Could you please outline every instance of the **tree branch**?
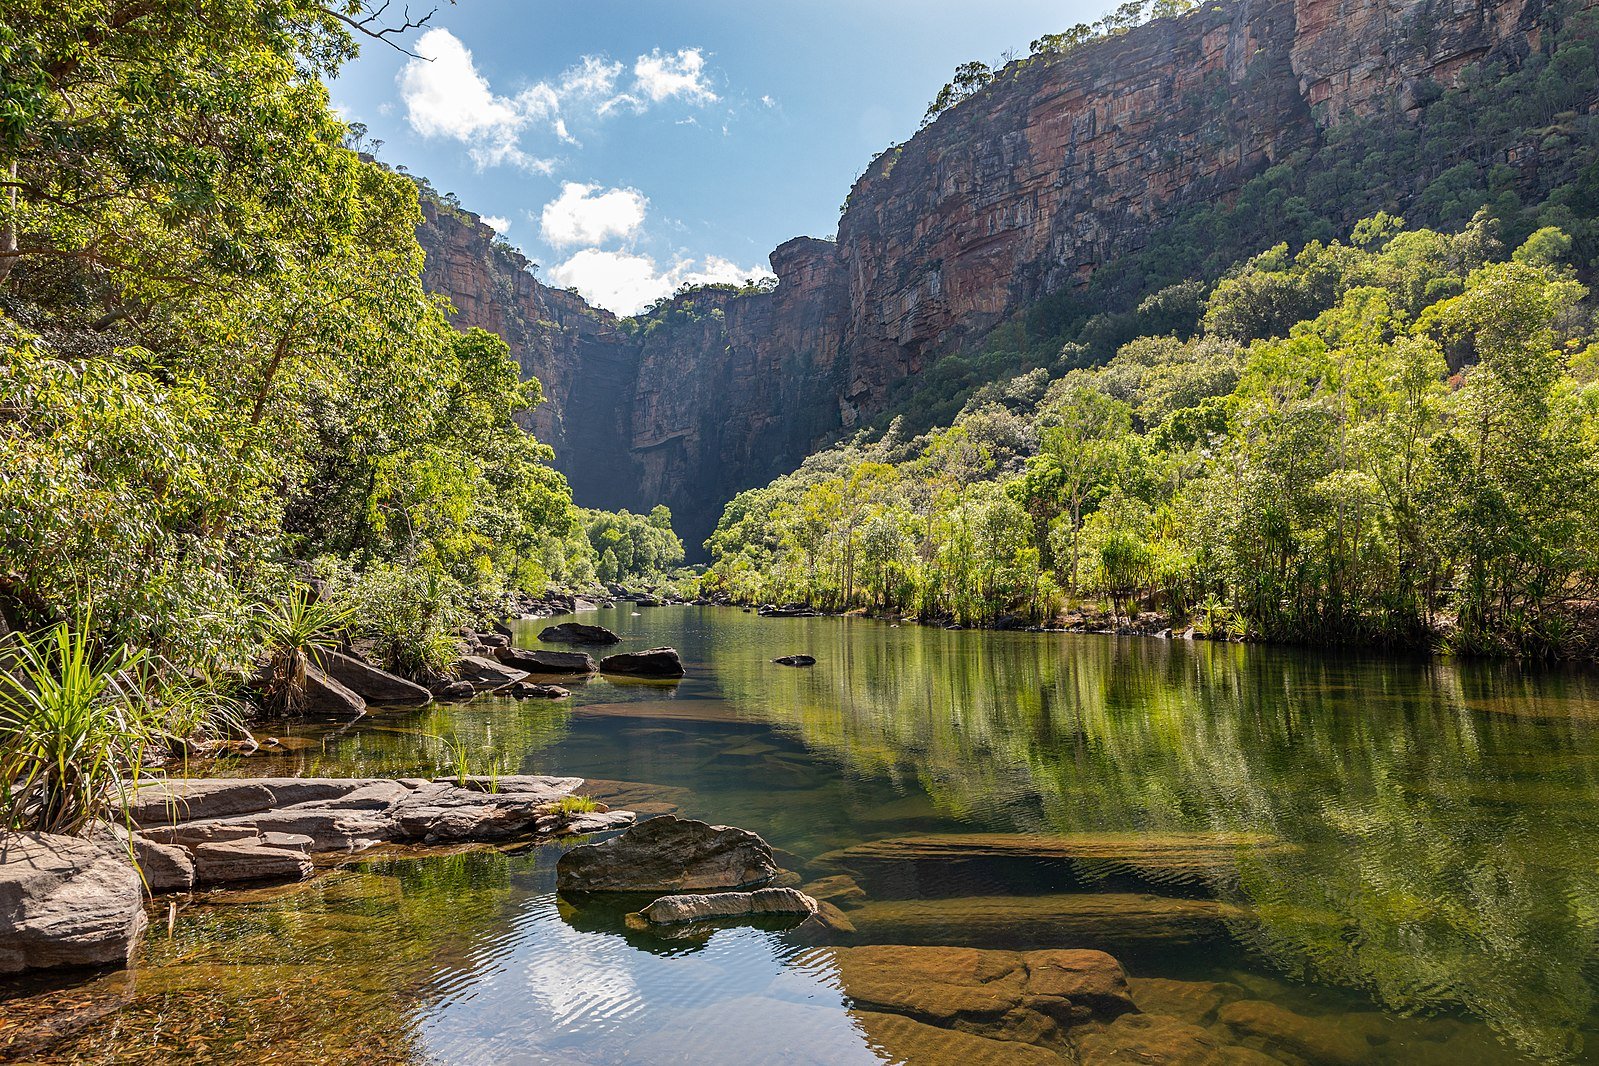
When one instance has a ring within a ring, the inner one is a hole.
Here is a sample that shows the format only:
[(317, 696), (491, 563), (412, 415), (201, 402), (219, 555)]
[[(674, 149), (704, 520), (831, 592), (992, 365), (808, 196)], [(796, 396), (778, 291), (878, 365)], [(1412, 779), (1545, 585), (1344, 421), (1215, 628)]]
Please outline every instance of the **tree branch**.
[(405, 55), (426, 61), (430, 60), (411, 51), (392, 38), (423, 27), (431, 20), (437, 9), (430, 10), (419, 18), (412, 18), (408, 5), (404, 10), (403, 22), (390, 26), (382, 24), (382, 17), (393, 0), (384, 0), (375, 10), (364, 7), (361, 17), (350, 16), (326, 6), (321, 7), (324, 13), (341, 22), (359, 34), (369, 37), (391, 47)]

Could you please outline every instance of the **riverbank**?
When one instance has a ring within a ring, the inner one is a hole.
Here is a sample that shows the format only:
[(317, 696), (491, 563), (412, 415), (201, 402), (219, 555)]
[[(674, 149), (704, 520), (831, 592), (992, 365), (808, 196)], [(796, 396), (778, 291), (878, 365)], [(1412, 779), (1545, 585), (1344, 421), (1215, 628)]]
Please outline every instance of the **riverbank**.
[(446, 780), (355, 778), (252, 778), (166, 779), (137, 785), (123, 808), (79, 837), (32, 833), (0, 835), (0, 974), (47, 968), (117, 965), (130, 961), (146, 928), (144, 900), (168, 893), (298, 881), (378, 845), (430, 847), (498, 843), (515, 838), (523, 844), (626, 827), (637, 815), (576, 795), (583, 778), (509, 775)]

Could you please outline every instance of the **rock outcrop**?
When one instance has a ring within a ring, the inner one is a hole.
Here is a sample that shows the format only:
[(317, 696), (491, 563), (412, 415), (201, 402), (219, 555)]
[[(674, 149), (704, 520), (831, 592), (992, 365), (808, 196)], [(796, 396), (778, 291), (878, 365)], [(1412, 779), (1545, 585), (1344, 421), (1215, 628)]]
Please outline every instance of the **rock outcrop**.
[[(696, 551), (731, 494), (793, 468), (809, 451), (883, 410), (899, 382), (1043, 298), (1075, 290), (1102, 266), (1145, 247), (1160, 228), (1191, 205), (1228, 201), (1246, 182), (1297, 152), (1326, 143), (1330, 128), (1367, 117), (1403, 129), (1474, 63), (1491, 60), (1517, 66), (1538, 48), (1554, 0), (1448, 4), (1433, 0), (1225, 0), (1069, 52), (1008, 68), (993, 85), (874, 159), (851, 191), (834, 241), (796, 237), (771, 253), (776, 291), (705, 290), (674, 297), (640, 330), (536, 280), (528, 263), (469, 212), (429, 202), (420, 236), (428, 255), (424, 283), (456, 304), (458, 326), (488, 328), (506, 338), (526, 374), (541, 379), (547, 400), (527, 420), (554, 447), (579, 503), (603, 507), (670, 505), (689, 551)], [(1533, 131), (1522, 142), (1475, 146), (1472, 166), (1510, 165), (1520, 177), (1538, 173), (1541, 135)], [(1583, 85), (1578, 111), (1599, 104), (1599, 85)]]
[[(381, 842), (436, 844), (497, 840), (525, 832), (564, 832), (574, 817), (553, 811), (552, 805), (582, 785), (582, 778), (509, 775), (493, 779), (416, 780), (279, 778), (178, 780), (141, 787), (129, 808), (138, 836), (153, 842), (186, 848), (194, 855), (197, 878), (202, 883), (310, 874), (309, 861), (266, 855), (251, 849), (286, 850), (302, 857), (311, 852), (350, 852)], [(601, 822), (606, 828), (631, 819), (627, 812), (609, 812), (618, 816)], [(243, 873), (224, 876), (230, 864)]]

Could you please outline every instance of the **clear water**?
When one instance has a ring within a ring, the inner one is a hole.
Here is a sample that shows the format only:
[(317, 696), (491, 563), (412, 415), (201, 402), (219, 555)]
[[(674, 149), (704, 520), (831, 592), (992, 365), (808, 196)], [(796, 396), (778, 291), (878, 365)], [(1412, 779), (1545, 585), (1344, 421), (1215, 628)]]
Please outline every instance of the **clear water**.
[[(449, 764), (450, 737), (480, 769), (582, 775), (618, 805), (706, 818), (759, 831), (807, 881), (851, 868), (865, 895), (845, 909), (858, 931), (845, 944), (914, 943), (1000, 949), (1093, 946), (1122, 959), (1147, 1010), (1225, 982), (1226, 996), (1287, 1007), (1321, 1040), (1264, 1039), (1208, 1016), (1189, 1020), (1267, 1057), (1214, 1062), (1510, 1063), (1599, 1061), (1594, 996), (1599, 965), (1599, 687), (1586, 675), (1177, 641), (928, 630), (853, 619), (764, 619), (729, 609), (620, 609), (583, 617), (617, 629), (628, 647), (675, 645), (690, 667), (681, 684), (589, 680), (566, 702), (489, 700), (371, 716), (351, 725), (309, 722), (281, 734), (289, 754), (241, 761), (227, 773), (430, 776)], [(303, 885), (200, 897), (152, 907), (152, 931), (137, 967), (90, 981), (0, 985), (0, 1054), (43, 1061), (414, 1061), (464, 1063), (974, 1062), (972, 1045), (909, 1038), (851, 1000), (851, 972), (834, 953), (779, 925), (727, 927), (682, 940), (625, 930), (620, 910), (559, 900), (554, 889), (555, 845), (528, 850), (361, 858)], [(871, 858), (872, 842), (959, 834), (954, 859)], [(767, 660), (792, 651), (816, 655), (816, 668), (788, 669)], [(525, 623), (517, 643), (532, 645), (542, 623)], [(1205, 936), (1178, 915), (1207, 914)]]

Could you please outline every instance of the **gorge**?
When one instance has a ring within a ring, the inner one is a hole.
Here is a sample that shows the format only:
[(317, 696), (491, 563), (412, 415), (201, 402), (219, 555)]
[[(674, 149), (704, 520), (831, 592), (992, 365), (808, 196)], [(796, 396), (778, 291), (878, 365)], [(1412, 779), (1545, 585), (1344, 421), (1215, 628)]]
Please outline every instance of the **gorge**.
[[(1326, 226), (1337, 233), (1380, 207), (1422, 224), (1448, 220), (1449, 207), (1421, 195), (1442, 174), (1466, 170), (1536, 202), (1582, 158), (1569, 141), (1523, 125), (1479, 128), (1442, 154), (1351, 189), (1338, 170), (1361, 165), (1351, 130), (1387, 131), (1398, 141), (1448, 130), (1451, 93), (1470, 89), (1473, 70), (1519, 70), (1570, 7), (1539, 0), (1492, 4), (1462, 0), (1230, 0), (1056, 54), (1010, 62), (987, 88), (872, 160), (849, 194), (833, 240), (797, 236), (771, 252), (775, 292), (713, 288), (682, 292), (636, 319), (622, 320), (536, 278), (528, 262), (473, 214), (424, 198), (425, 285), (455, 304), (457, 327), (481, 326), (506, 338), (524, 373), (542, 381), (547, 401), (529, 416), (529, 427), (551, 445), (580, 505), (641, 510), (666, 502), (692, 556), (733, 494), (790, 470), (818, 446), (872, 423), (936, 360), (1050, 300), (1058, 311), (1032, 343), (1048, 343), (1061, 318), (1127, 308), (1171, 279), (1160, 270), (1160, 238), (1197, 210), (1225, 210), (1253, 180), (1275, 179), (1295, 193), (1233, 234), (1223, 266), (1282, 240), (1301, 241)], [(1599, 97), (1599, 85), (1575, 84), (1572, 111), (1586, 115)]]

